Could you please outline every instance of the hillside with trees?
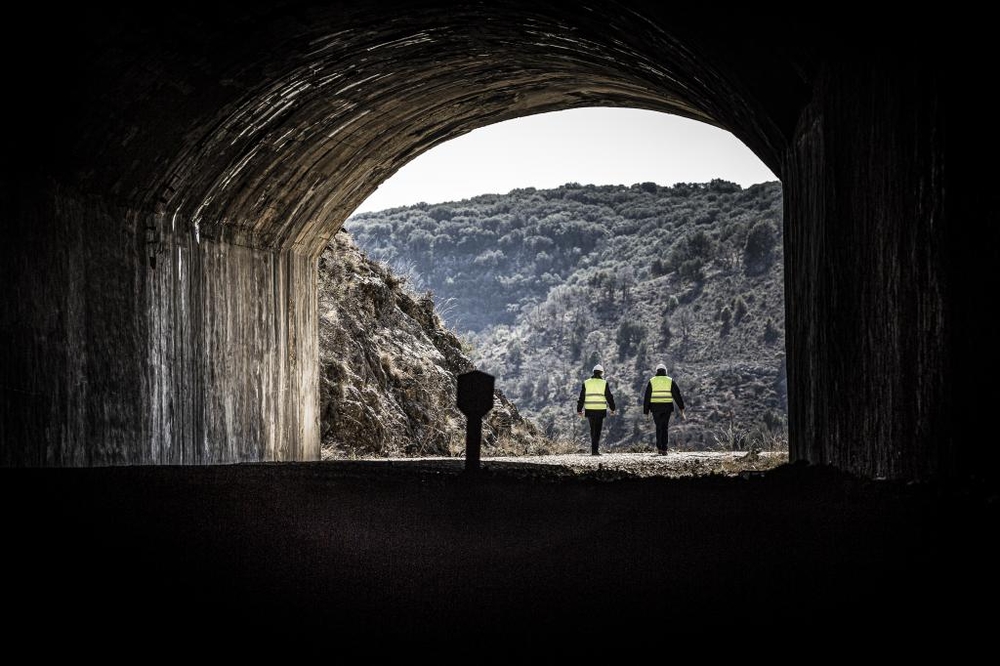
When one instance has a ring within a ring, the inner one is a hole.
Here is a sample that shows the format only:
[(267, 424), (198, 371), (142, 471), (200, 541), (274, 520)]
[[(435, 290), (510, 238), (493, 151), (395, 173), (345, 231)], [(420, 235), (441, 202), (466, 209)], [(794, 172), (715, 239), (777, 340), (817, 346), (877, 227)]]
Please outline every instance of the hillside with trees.
[(785, 446), (784, 296), (781, 186), (777, 181), (744, 188), (724, 180), (707, 183), (681, 183), (668, 187), (646, 182), (630, 186), (565, 185), (551, 190), (519, 189), (504, 195), (484, 195), (458, 202), (425, 204), (355, 215), (344, 225), (365, 253), (407, 279), (415, 288), (432, 294), (443, 322), (458, 335), (477, 368), (494, 375), (504, 394), (554, 441), (583, 444), (586, 428), (574, 414), (579, 387), (595, 363), (603, 363), (620, 411), (607, 421), (603, 445), (620, 450), (649, 450), (653, 425), (641, 415), (643, 387), (657, 363), (664, 362), (686, 396), (688, 420), (671, 422), (671, 446), (693, 450), (771, 448)]

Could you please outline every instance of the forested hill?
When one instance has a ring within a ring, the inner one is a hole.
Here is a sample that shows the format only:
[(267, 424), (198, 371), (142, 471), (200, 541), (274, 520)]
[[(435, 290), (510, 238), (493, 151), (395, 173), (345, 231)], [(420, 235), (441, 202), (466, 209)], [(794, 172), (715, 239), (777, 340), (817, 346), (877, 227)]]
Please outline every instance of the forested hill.
[(484, 195), (459, 202), (426, 204), (355, 215), (345, 225), (360, 247), (373, 259), (384, 261), (418, 288), (432, 292), (442, 320), (470, 345), (470, 354), (479, 368), (494, 375), (505, 394), (555, 438), (580, 438), (583, 433), (573, 411), (579, 386), (595, 362), (601, 362), (623, 409), (608, 425), (607, 444), (619, 447), (644, 447), (651, 427), (641, 419), (641, 392), (656, 363), (664, 361), (689, 398), (689, 421), (674, 424), (675, 442), (689, 448), (713, 448), (749, 437), (767, 443), (781, 436), (785, 416), (782, 226), (781, 186), (775, 181), (745, 188), (725, 180), (699, 184), (608, 186), (568, 184), (552, 190), (518, 189), (504, 195)]

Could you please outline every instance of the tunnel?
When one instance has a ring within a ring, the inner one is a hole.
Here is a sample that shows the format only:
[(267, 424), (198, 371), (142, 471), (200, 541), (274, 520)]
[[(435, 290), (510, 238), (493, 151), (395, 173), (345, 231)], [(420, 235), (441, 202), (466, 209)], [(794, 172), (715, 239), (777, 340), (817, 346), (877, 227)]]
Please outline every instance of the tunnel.
[[(339, 627), (344, 633), (431, 632), (437, 637), (482, 627), (531, 633), (563, 628), (557, 620), (605, 613), (602, 626), (631, 628), (650, 619), (637, 609), (651, 603), (667, 621), (699, 617), (819, 630), (847, 617), (875, 626), (887, 616), (938, 626), (939, 612), (964, 623), (983, 621), (961, 595), (994, 595), (997, 448), (989, 419), (997, 393), (998, 192), (989, 161), (998, 145), (981, 98), (992, 78), (987, 22), (894, 11), (879, 18), (828, 7), (815, 12), (686, 6), (656, 2), (487, 1), (169, 3), (155, 6), (23, 7), (15, 37), (2, 44), (6, 64), (0, 323), (0, 499), (8, 506), (4, 570), (21, 585), (6, 596), (26, 627), (52, 614), (100, 632), (198, 627), (206, 635), (228, 618), (237, 631)], [(600, 105), (670, 113), (725, 128), (781, 178), (783, 189), (789, 464), (831, 492), (817, 499), (788, 486), (781, 471), (773, 488), (708, 484), (616, 487), (621, 504), (607, 503), (608, 486), (573, 487), (565, 494), (542, 484), (445, 486), (425, 514), (415, 508), (440, 478), (404, 488), (307, 466), (320, 459), (316, 259), (355, 208), (412, 158), (479, 127), (531, 114)], [(935, 485), (915, 496), (879, 495), (868, 484)], [(647, 561), (650, 552), (670, 552), (669, 567)], [(572, 635), (591, 638), (590, 622), (574, 622)], [(614, 548), (627, 544), (636, 560), (622, 559)], [(95, 599), (116, 605), (95, 616)]]
[[(30, 58), (20, 41), (4, 44), (11, 71), (6, 168), (1, 191), (4, 226), (1, 462), (10, 467), (305, 461), (318, 459), (316, 257), (354, 209), (401, 165), (442, 142), (491, 123), (535, 113), (589, 106), (634, 107), (675, 114), (722, 127), (747, 144), (782, 181), (785, 194), (786, 307), (790, 459), (834, 466), (866, 477), (916, 479), (980, 475), (997, 460), (982, 434), (995, 391), (997, 321), (980, 301), (996, 284), (995, 190), (979, 160), (996, 143), (990, 131), (978, 131), (967, 102), (985, 62), (973, 27), (944, 20), (861, 20), (848, 12), (821, 21), (755, 10), (700, 12), (641, 2), (590, 2), (570, 11), (556, 2), (350, 3), (277, 2), (172, 6), (169, 12), (71, 10), (25, 19), (47, 58)], [(956, 49), (929, 49), (924, 30), (933, 33)]]

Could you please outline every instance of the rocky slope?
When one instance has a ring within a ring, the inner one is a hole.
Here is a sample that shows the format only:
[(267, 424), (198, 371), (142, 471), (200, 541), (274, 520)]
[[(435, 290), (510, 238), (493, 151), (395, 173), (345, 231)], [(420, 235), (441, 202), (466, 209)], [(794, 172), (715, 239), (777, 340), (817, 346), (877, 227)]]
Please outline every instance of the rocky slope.
[[(457, 376), (475, 368), (457, 336), (441, 324), (431, 294), (413, 294), (404, 281), (385, 267), (368, 259), (344, 230), (336, 235), (319, 259), (319, 322), (321, 377), (322, 458), (327, 459), (363, 456), (464, 455), (466, 418), (455, 406)], [(536, 454), (551, 451), (552, 443), (497, 389), (493, 408), (483, 422), (483, 455)]]

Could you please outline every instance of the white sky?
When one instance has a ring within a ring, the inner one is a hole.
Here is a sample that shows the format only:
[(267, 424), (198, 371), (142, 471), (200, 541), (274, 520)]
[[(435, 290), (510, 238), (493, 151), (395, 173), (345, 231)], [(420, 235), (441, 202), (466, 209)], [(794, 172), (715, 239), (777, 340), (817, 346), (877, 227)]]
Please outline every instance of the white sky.
[(487, 126), (447, 142), (419, 156), (386, 180), (355, 212), (375, 211), (425, 202), (433, 204), (470, 198), (482, 194), (505, 194), (515, 188), (532, 187), (549, 190), (574, 181), (582, 185), (630, 185), (646, 181), (668, 186), (681, 182), (707, 182), (717, 177), (747, 187), (757, 183), (779, 180), (745, 145), (730, 133), (704, 123), (664, 113), (636, 109), (586, 108), (532, 115)]

